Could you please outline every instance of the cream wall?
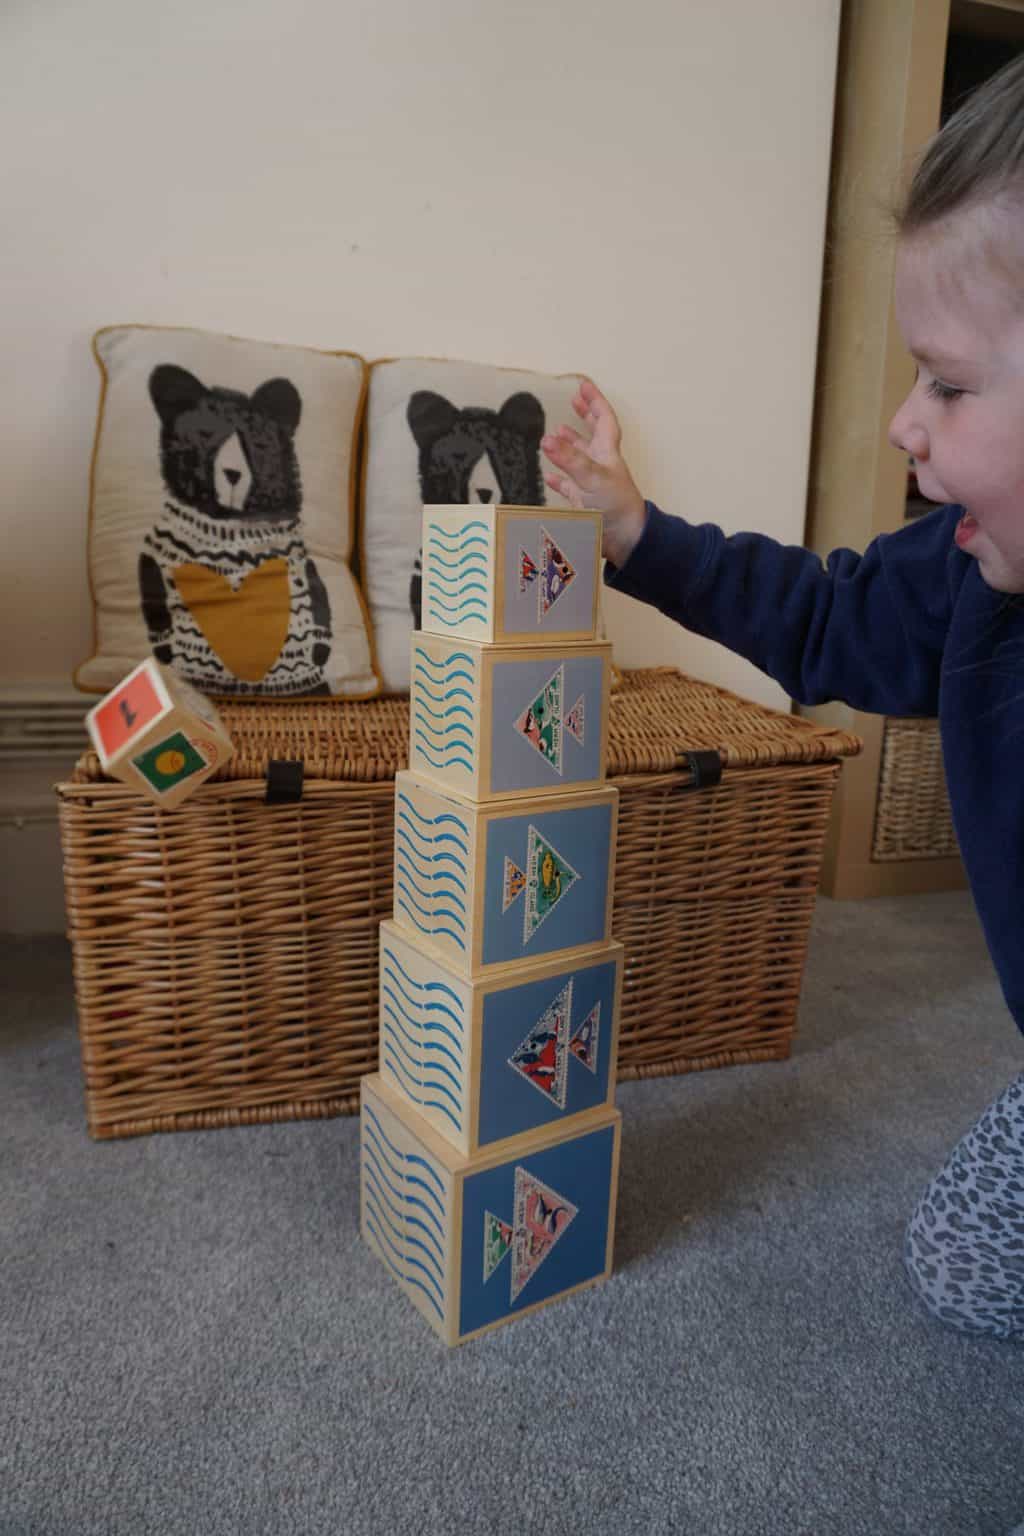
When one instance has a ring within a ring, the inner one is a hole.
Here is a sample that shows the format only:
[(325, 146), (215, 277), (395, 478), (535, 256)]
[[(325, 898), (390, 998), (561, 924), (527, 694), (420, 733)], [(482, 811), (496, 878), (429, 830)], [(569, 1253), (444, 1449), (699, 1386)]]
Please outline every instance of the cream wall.
[[(646, 492), (673, 509), (802, 542), (839, 0), (519, 0), (178, 0), (172, 7), (135, 0), (9, 0), (0, 17), (4, 449), (1, 684), (63, 682), (88, 650), (90, 623), (84, 556), (87, 476), (98, 381), (88, 337), (100, 324), (135, 321), (205, 326), (242, 335), (383, 354), (423, 353), (594, 375), (619, 404), (634, 469)], [(625, 599), (609, 597), (606, 616), (620, 664), (672, 663), (771, 703), (782, 695), (750, 668)]]

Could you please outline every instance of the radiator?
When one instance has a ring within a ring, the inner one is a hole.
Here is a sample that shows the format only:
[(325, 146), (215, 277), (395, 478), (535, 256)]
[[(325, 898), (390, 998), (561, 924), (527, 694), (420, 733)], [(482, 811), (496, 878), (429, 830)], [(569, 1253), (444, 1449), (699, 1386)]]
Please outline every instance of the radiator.
[(55, 817), (56, 809), (52, 786), (71, 772), (78, 757), (89, 746), (84, 717), (96, 699), (70, 690), (39, 686), (0, 688), (0, 819), (7, 823)]

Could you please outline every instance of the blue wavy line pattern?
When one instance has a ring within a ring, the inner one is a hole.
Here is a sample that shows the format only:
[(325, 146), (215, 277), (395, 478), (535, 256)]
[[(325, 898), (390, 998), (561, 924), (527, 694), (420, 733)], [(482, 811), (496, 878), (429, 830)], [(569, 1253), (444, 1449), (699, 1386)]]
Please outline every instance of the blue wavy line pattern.
[[(445, 576), (434, 576), (434, 583), (449, 601), (454, 598), (459, 598), (464, 591), (481, 591), (487, 595), (487, 582), (477, 581), (462, 581), (458, 578), (445, 578)], [(479, 602), (479, 598), (473, 600)]]
[[(396, 1022), (400, 1031), (419, 1052), (430, 1050), (440, 1054), (452, 1063), (455, 1073), (441, 1066), (440, 1070), (456, 1084), (462, 1060), (463, 1046), (460, 1027), (458, 1034), (438, 1019), (426, 1017), (431, 1005), (417, 1001), (410, 1004), (407, 993), (396, 985), (386, 966), (380, 985), (385, 1007)], [(427, 1039), (427, 1034), (438, 1038)]]
[[(440, 996), (426, 1005), (427, 1011), (440, 1011), (452, 1020), (462, 1036), (465, 1029), (462, 1000), (457, 992), (446, 984), (438, 981), (424, 983), (418, 982), (404, 969), (392, 951), (384, 950), (385, 956), (391, 968), (402, 976), (411, 989), (415, 989), (420, 993), (436, 993)], [(454, 1007), (450, 1006), (443, 999), (450, 999)], [(395, 985), (401, 990), (400, 982)]]
[(414, 928), (433, 938), (448, 938), (464, 953), (468, 947), (468, 887), (460, 874), (469, 868), (469, 830), (467, 822), (453, 812), (443, 812), (431, 817), (420, 812), (406, 793), (398, 790), (396, 798), (395, 875), (395, 910)]
[(418, 850), (421, 855), (426, 856), (426, 850), (436, 840), (453, 846), (441, 848), (432, 856), (435, 862), (452, 862), (456, 868), (461, 867), (456, 850), (460, 850), (460, 843), (456, 833), (439, 833), (435, 839), (423, 833), (404, 808), (397, 812), (397, 825), (404, 839), (411, 848)]
[(465, 523), (457, 530), (449, 531), (436, 524), (432, 525), (430, 529), (431, 536), (435, 536), (440, 540), (451, 540), (471, 534), (479, 533), (486, 537), (489, 531), (488, 524), (479, 518), (471, 522)]
[[(450, 732), (472, 738), (472, 696), (466, 689), (458, 688), (441, 693), (425, 688), (417, 688), (417, 696), (413, 701), (428, 723), (426, 728), (437, 737)], [(469, 702), (465, 704), (450, 703), (450, 699), (463, 697)]]
[[(438, 870), (435, 877), (438, 891), (441, 891), (442, 882), (448, 882), (441, 894), (448, 895), (450, 886), (454, 901), (464, 906), (464, 902), (460, 901), (460, 895), (465, 896), (465, 884), (452, 872), (445, 870)], [(423, 910), (429, 910), (429, 904), (434, 898), (436, 893), (428, 886), (424, 886), (410, 876), (403, 875), (403, 888), (412, 901), (416, 899), (411, 895), (414, 890), (428, 905)]]
[(444, 672), (451, 666), (452, 662), (459, 660), (465, 661), (472, 670), (473, 664), (473, 658), (471, 653), (461, 652), (452, 652), (444, 662), (439, 661), (433, 657), (425, 650), (417, 647), (415, 652), (420, 658), (425, 668), (429, 668), (436, 672)]
[[(473, 701), (473, 696), (467, 688), (450, 688), (441, 697), (427, 689), (427, 698), (441, 706), (448, 699), (465, 699), (468, 703), (451, 703), (441, 716), (442, 720), (447, 719), (448, 714), (465, 714), (473, 720), (473, 710), (469, 707)], [(413, 671), (413, 677), (426, 676), (419, 669), (419, 665)]]
[(462, 756), (451, 750), (442, 757), (437, 757), (430, 751), (430, 744), (421, 732), (413, 731), (414, 750), (416, 759), (421, 759), (436, 770), (445, 770), (459, 767), (471, 776), (473, 769), (473, 760)]
[[(432, 880), (446, 880), (458, 891), (465, 894), (466, 888), (465, 883), (456, 872), (464, 867), (457, 853), (445, 848), (430, 853), (419, 843), (405, 826), (400, 823), (396, 827), (396, 861), (399, 853), (407, 854), (421, 867), (433, 865), (438, 867), (427, 877)], [(427, 894), (430, 888), (416, 887)]]
[(405, 1096), (422, 1108), (434, 1109), (444, 1115), (456, 1131), (461, 1133), (462, 1127), (461, 1118), (444, 1099), (437, 1097), (438, 1092), (457, 1105), (458, 1101), (448, 1088), (442, 1087), (431, 1090), (432, 1080), (429, 1075), (417, 1076), (409, 1063), (410, 1059), (401, 1051), (393, 1037), (383, 1036), (381, 1041), (382, 1061), (392, 1072), (400, 1084)]
[[(474, 619), (484, 621), (486, 617), (486, 605), (481, 598), (466, 597), (457, 602), (443, 602), (432, 592), (428, 599), (428, 614), (450, 625), (457, 624)], [(464, 584), (459, 590), (465, 592), (466, 588)]]
[(461, 619), (444, 619), (431, 607), (427, 615), (436, 624), (444, 624), (445, 630), (455, 630), (468, 619), (474, 619), (482, 625), (487, 618), (487, 614), (475, 613), (468, 613)]
[(473, 622), (486, 626), (489, 602), (489, 571), (491, 546), (486, 523), (476, 520), (450, 532), (435, 525), (429, 529), (424, 551), (425, 563), (423, 600), (425, 617), (442, 627), (453, 628)]
[(404, 1285), (421, 1291), (441, 1322), (445, 1312), (445, 1254), (448, 1211), (443, 1182), (433, 1165), (426, 1158), (400, 1151), (390, 1139), (371, 1104), (363, 1102), (362, 1176), (365, 1225), (375, 1240), (378, 1253), (395, 1277)]
[(432, 817), (425, 815), (419, 811), (410, 797), (403, 791), (398, 791), (396, 798), (406, 807), (411, 817), (423, 827), (431, 827), (439, 825), (452, 826), (462, 832), (465, 840), (464, 846), (468, 846), (468, 824), (460, 817), (453, 812), (444, 812)]
[(381, 1041), (382, 1063), (393, 1074), (406, 1096), (421, 1106), (438, 1110), (460, 1134), (463, 1128), (465, 1090), (463, 1085), (464, 1049), (467, 1026), (463, 999), (451, 988), (439, 982), (419, 982), (401, 966), (395, 951), (384, 945), (381, 961)]
[[(473, 709), (475, 678), (474, 658), (467, 652), (454, 651), (441, 663), (420, 646), (414, 646), (410, 723), (413, 763), (422, 762), (432, 769), (445, 772), (460, 770), (464, 777), (471, 780), (475, 769), (475, 738)], [(470, 687), (461, 686), (460, 679), (466, 679)]]

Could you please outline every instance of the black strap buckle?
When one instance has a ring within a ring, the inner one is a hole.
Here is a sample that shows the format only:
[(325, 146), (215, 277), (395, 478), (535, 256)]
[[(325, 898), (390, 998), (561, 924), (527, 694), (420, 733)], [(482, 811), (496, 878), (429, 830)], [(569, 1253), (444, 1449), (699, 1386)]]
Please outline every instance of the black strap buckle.
[(285, 804), (298, 802), (302, 798), (304, 774), (304, 763), (300, 760), (271, 760), (267, 763), (265, 804)]
[(692, 781), (688, 788), (697, 789), (714, 786), (720, 782), (722, 775), (722, 762), (718, 750), (683, 751), (682, 755), (692, 774)]

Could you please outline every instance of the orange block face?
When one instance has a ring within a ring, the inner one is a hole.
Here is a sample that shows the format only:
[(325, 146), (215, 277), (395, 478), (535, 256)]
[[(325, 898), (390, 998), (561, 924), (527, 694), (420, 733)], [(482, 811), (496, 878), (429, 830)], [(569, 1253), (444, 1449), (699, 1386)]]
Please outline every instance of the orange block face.
[(94, 722), (105, 756), (111, 758), (133, 740), (164, 711), (166, 706), (149, 673), (143, 669), (130, 676), (110, 694), (96, 710)]

